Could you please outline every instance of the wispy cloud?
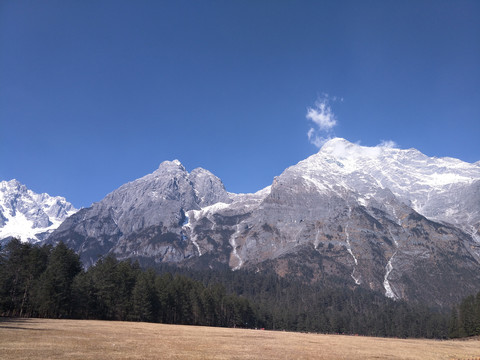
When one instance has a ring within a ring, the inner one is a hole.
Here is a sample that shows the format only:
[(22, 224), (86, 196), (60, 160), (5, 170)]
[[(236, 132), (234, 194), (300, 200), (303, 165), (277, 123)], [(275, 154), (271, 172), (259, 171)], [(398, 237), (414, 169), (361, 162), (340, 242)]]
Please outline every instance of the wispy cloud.
[(324, 94), (315, 102), (315, 106), (307, 108), (306, 118), (313, 123), (312, 126), (307, 133), (308, 140), (315, 146), (319, 148), (326, 142), (332, 138), (333, 133), (332, 129), (336, 126), (338, 121), (330, 106), (330, 101), (342, 100), (335, 97), (331, 98), (328, 94)]
[(378, 144), (379, 147), (392, 148), (398, 148), (398, 146), (396, 142), (392, 140), (381, 140), (380, 144)]
[(314, 108), (308, 108), (306, 117), (313, 122), (318, 126), (319, 130), (329, 130), (333, 128), (337, 124), (337, 120), (328, 102), (328, 98), (325, 98), (316, 102)]

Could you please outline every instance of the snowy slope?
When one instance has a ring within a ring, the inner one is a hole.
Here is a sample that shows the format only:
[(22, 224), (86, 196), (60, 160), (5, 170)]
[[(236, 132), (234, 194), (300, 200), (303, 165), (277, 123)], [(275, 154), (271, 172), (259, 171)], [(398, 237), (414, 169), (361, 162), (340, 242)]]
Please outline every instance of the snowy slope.
[(319, 152), (285, 171), (285, 177), (289, 174), (302, 177), (321, 191), (339, 192), (343, 190), (347, 190), (357, 194), (358, 204), (366, 205), (381, 192), (387, 188), (395, 197), (429, 219), (467, 226), (472, 226), (480, 222), (480, 168), (477, 163), (471, 164), (452, 158), (441, 158), (429, 157), (414, 149), (403, 150), (387, 147), (366, 147), (351, 143), (344, 139), (336, 138), (326, 143)]
[(37, 242), (42, 240), (62, 223), (65, 218), (73, 214), (77, 211), (73, 206), (62, 197), (53, 197), (45, 193), (41, 194), (37, 194), (27, 188), (27, 187), (16, 180), (0, 181), (0, 241), (12, 237), (17, 237), (24, 241)]

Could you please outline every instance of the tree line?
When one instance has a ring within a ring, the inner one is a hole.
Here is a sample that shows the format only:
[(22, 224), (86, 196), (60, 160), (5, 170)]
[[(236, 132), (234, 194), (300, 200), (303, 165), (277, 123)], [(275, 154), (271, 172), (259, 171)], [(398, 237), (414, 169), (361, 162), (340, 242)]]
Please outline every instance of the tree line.
[(158, 267), (158, 271), (185, 275), (207, 284), (220, 283), (230, 292), (240, 295), (250, 300), (254, 306), (263, 326), (268, 329), (322, 333), (351, 334), (386, 337), (417, 338), (448, 338), (449, 310), (434, 309), (422, 304), (416, 304), (393, 300), (384, 296), (384, 294), (360, 287), (351, 288), (343, 279), (333, 278), (320, 282), (306, 284), (293, 277), (280, 277), (273, 272), (237, 271), (233, 272), (226, 267), (223, 271), (201, 271), (175, 267), (163, 264)]
[(449, 315), (424, 306), (388, 299), (382, 294), (358, 287), (352, 289), (339, 278), (313, 284), (305, 284), (294, 278), (282, 278), (271, 272), (232, 271), (226, 267), (222, 269), (204, 271), (159, 264), (156, 268), (142, 269), (138, 262), (120, 261), (111, 256), (100, 259), (95, 265), (84, 270), (78, 255), (61, 243), (54, 247), (47, 245), (39, 247), (13, 239), (0, 252), (0, 316), (64, 318), (137, 321), (214, 326), (260, 328), (278, 330), (369, 335), (376, 336), (446, 338), (451, 332), (451, 320)]
[(182, 275), (156, 274), (152, 269), (142, 270), (138, 264), (127, 261), (119, 261), (111, 256), (101, 259), (93, 266), (85, 271), (77, 254), (61, 243), (54, 247), (46, 245), (39, 247), (13, 239), (0, 252), (0, 316), (25, 317), (66, 318), (158, 322), (164, 323), (235, 327), (258, 327), (258, 320), (249, 300), (232, 294), (227, 294), (225, 288), (219, 284), (208, 286)]
[(452, 310), (451, 318), (450, 319), (449, 336), (453, 338), (475, 336), (480, 334), (480, 291), (475, 296), (471, 295), (463, 299), (459, 305)]

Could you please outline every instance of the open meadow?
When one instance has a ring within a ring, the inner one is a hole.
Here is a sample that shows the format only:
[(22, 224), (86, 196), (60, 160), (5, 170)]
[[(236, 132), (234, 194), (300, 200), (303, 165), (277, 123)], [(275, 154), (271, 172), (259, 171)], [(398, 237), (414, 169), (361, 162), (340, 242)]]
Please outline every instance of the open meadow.
[(480, 359), (480, 339), (442, 341), (414, 339), (392, 339), (352, 336), (311, 334), (255, 330), (170, 325), (146, 323), (76, 320), (20, 319), (0, 318), (0, 358), (5, 359), (194, 359)]

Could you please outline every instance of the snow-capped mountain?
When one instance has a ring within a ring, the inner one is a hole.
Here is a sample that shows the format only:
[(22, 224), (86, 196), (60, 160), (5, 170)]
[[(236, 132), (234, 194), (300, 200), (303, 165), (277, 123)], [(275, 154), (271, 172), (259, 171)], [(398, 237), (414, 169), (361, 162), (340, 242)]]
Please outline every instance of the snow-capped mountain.
[(77, 211), (73, 206), (62, 197), (53, 197), (45, 193), (41, 194), (37, 194), (27, 188), (27, 187), (16, 180), (0, 181), (0, 241), (9, 239), (14, 237), (19, 238), (23, 241), (36, 242), (43, 240), (69, 216), (73, 214)]
[(379, 291), (392, 298), (432, 302), (440, 306), (457, 302), (461, 297), (480, 289), (480, 166), (449, 158), (431, 158), (414, 149), (404, 150), (385, 147), (365, 147), (340, 139), (333, 139), (325, 144), (319, 152), (291, 167), (274, 179), (272, 185), (254, 194), (228, 194), (219, 179), (203, 168), (188, 173), (178, 161), (165, 162), (153, 173), (121, 187), (90, 208), (81, 210), (66, 220), (47, 240), (53, 243), (63, 241), (80, 253), (87, 266), (99, 257), (111, 252), (119, 258), (136, 258), (147, 263), (169, 262), (192, 266), (208, 267), (228, 265), (232, 269), (273, 270), (282, 276), (297, 276), (303, 281), (318, 281), (335, 279), (353, 287), (360, 286)]
[[(480, 168), (477, 164), (471, 164), (452, 158), (431, 158), (414, 149), (404, 150), (387, 147), (366, 147), (357, 145), (342, 139), (337, 138), (326, 143), (318, 153), (290, 168), (285, 172), (298, 179), (302, 179), (317, 187), (318, 192), (325, 191), (329, 192), (347, 191), (355, 195), (357, 204), (367, 206), (371, 202), (385, 201), (383, 194), (387, 189), (394, 194), (395, 198), (429, 219), (458, 225), (478, 239), (478, 229), (480, 225)], [(391, 216), (396, 217), (394, 212)]]

